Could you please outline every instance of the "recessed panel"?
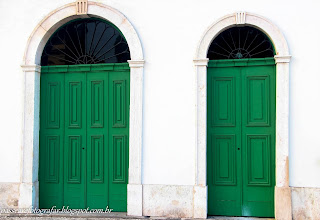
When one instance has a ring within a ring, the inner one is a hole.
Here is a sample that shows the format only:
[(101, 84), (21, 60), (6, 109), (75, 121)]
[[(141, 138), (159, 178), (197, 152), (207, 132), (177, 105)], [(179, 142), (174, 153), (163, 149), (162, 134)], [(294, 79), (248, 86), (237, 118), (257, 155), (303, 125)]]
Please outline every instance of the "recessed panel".
[(47, 123), (47, 127), (48, 129), (53, 128), (60, 128), (60, 102), (63, 100), (60, 100), (60, 82), (48, 82), (47, 87), (47, 94), (46, 98), (48, 99), (47, 102), (47, 107), (46, 112), (47, 116), (46, 119)]
[(269, 76), (251, 76), (247, 78), (247, 92), (246, 96), (247, 100), (247, 108), (245, 112), (247, 112), (247, 126), (269, 126), (270, 112), (270, 103), (269, 99), (270, 97), (269, 90), (270, 92), (269, 83)]
[(58, 183), (59, 181), (59, 164), (60, 144), (60, 140), (59, 136), (46, 136), (45, 147), (45, 156), (46, 154), (45, 163), (45, 182), (52, 183)]
[(213, 135), (212, 145), (213, 143), (212, 153), (214, 161), (213, 163), (214, 167), (212, 170), (214, 171), (214, 184), (219, 185), (232, 185), (236, 184), (236, 171), (235, 166), (236, 162), (235, 153), (235, 136), (233, 135)]
[(126, 145), (125, 140), (125, 136), (121, 136), (123, 135), (119, 136), (113, 136), (113, 182), (116, 183), (125, 183), (126, 181), (125, 173), (126, 163), (125, 157), (126, 157), (125, 151)]
[(212, 116), (213, 121), (212, 125), (215, 126), (235, 126), (235, 87), (234, 89), (235, 84), (234, 80), (236, 80), (232, 77), (214, 77), (213, 80), (213, 90), (212, 90), (214, 94), (212, 95), (213, 101), (213, 111), (210, 113), (213, 114), (213, 118)]
[(68, 175), (67, 173), (69, 183), (80, 183), (81, 173), (81, 137), (79, 136), (69, 136), (68, 139), (68, 162), (67, 160), (68, 166), (68, 171), (67, 169)]
[(69, 95), (68, 99), (69, 103), (69, 113), (68, 111), (69, 117), (69, 128), (81, 128), (81, 126), (82, 120), (81, 122), (82, 114), (82, 87), (81, 82), (69, 82)]
[(90, 105), (91, 111), (91, 118), (90, 116), (91, 122), (91, 127), (103, 127), (104, 117), (104, 82), (102, 81), (91, 81), (91, 101)]
[(96, 136), (91, 136), (91, 182), (97, 182), (102, 183), (104, 180), (104, 143), (103, 136), (101, 135), (94, 135)]
[(247, 153), (246, 157), (247, 159), (246, 163), (247, 163), (248, 184), (252, 186), (253, 185), (260, 185), (258, 186), (264, 185), (269, 186), (271, 181), (270, 180), (270, 162), (271, 158), (270, 151), (270, 135), (247, 135)]
[(125, 81), (123, 80), (116, 80), (118, 81), (113, 81), (113, 127), (126, 127), (126, 120), (125, 116), (126, 108), (126, 96)]

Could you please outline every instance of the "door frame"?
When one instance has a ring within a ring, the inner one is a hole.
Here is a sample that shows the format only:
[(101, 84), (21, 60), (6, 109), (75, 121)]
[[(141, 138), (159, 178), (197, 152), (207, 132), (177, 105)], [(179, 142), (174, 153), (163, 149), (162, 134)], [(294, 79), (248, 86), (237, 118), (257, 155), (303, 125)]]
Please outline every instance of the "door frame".
[(29, 37), (26, 47), (23, 60), (22, 68), (24, 76), (23, 91), (23, 106), (24, 104), (22, 127), (21, 168), (19, 208), (39, 208), (39, 184), (38, 180), (39, 162), (39, 119), (40, 93), (41, 57), (43, 49), (51, 35), (61, 26), (70, 21), (79, 18), (94, 17), (101, 18), (110, 22), (117, 26), (126, 39), (130, 50), (131, 60), (128, 60), (130, 68), (130, 96), (129, 129), (129, 176), (127, 188), (127, 215), (142, 216), (142, 195), (141, 172), (142, 146), (142, 131), (143, 87), (144, 59), (142, 46), (138, 34), (128, 19), (120, 12), (116, 9), (100, 3), (82, 0), (86, 8), (82, 8), (82, 12), (77, 10), (77, 5), (78, 2), (71, 3), (58, 8), (50, 13), (38, 24)]
[(207, 190), (207, 129), (207, 67), (208, 63), (207, 52), (214, 38), (218, 36), (220, 33), (229, 28), (238, 25), (245, 25), (254, 27), (260, 30), (267, 35), (274, 45), (276, 53), (274, 57), (276, 65), (276, 147), (275, 151), (276, 155), (276, 175), (275, 198), (275, 215), (276, 219), (292, 219), (291, 196), (291, 190), (289, 186), (289, 93), (289, 66), (290, 58), (288, 46), (284, 37), (279, 28), (267, 19), (255, 14), (243, 12), (238, 12), (224, 16), (210, 26), (204, 33), (197, 47), (194, 61), (196, 76), (196, 142), (196, 153), (195, 160), (196, 168), (194, 192), (194, 218), (207, 218), (207, 199), (208, 195)]

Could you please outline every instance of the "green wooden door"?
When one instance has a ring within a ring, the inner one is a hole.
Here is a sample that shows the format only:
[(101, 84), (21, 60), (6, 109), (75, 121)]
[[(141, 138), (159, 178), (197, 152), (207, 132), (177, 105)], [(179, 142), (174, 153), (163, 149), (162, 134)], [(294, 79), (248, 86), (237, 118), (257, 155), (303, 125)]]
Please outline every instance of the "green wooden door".
[(99, 65), (83, 65), (42, 67), (41, 76), (40, 121), (40, 167), (39, 171), (40, 191), (40, 208), (60, 207), (105, 209), (108, 205), (114, 211), (126, 211), (128, 171), (129, 97), (129, 69), (128, 64), (101, 64)]
[(275, 158), (275, 64), (273, 58), (230, 60), (209, 61), (207, 80), (207, 101), (207, 174), (208, 196), (208, 215), (245, 216), (270, 217), (274, 216)]

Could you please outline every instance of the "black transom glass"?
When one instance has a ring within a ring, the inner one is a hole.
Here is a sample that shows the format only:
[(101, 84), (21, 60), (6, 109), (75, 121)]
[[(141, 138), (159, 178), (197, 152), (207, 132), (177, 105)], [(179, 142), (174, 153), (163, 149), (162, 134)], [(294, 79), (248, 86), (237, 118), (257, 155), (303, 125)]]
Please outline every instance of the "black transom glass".
[(275, 56), (273, 45), (269, 39), (264, 33), (257, 29), (252, 27), (233, 27), (226, 30), (221, 33), (214, 39), (209, 48), (207, 56), (209, 60), (230, 59), (260, 58), (273, 57)]
[(128, 45), (122, 33), (112, 24), (102, 20), (93, 18), (88, 18), (84, 19), (80, 19), (67, 23), (55, 32), (48, 41), (44, 49), (41, 60), (41, 66), (60, 65), (96, 64), (111, 63), (123, 63), (130, 59), (130, 53)]

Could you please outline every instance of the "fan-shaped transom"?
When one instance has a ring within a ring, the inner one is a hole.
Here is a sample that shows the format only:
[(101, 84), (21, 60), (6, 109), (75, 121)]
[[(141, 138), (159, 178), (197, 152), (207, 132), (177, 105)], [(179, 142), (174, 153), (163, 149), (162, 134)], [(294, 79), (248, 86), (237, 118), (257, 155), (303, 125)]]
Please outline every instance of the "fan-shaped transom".
[(272, 57), (274, 56), (274, 48), (272, 43), (269, 39), (264, 33), (254, 27), (233, 27), (226, 30), (221, 33), (214, 39), (209, 48), (207, 56), (210, 60), (229, 59), (261, 58)]
[(65, 65), (88, 64), (115, 63), (123, 63), (130, 59), (130, 53), (128, 45), (122, 33), (112, 24), (102, 20), (93, 18), (88, 18), (84, 19), (80, 19), (69, 22), (57, 30), (48, 41), (44, 49), (41, 60), (41, 66), (56, 65)]

